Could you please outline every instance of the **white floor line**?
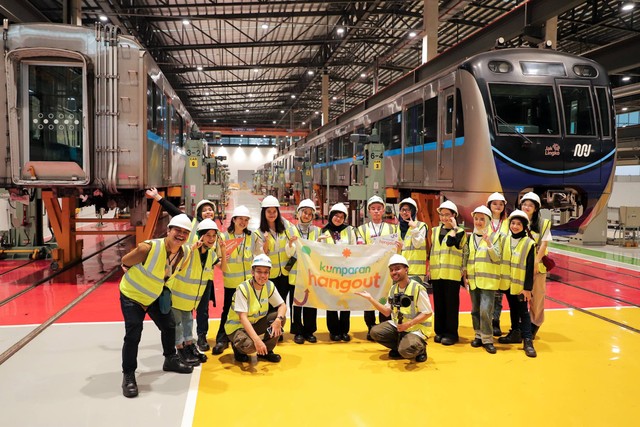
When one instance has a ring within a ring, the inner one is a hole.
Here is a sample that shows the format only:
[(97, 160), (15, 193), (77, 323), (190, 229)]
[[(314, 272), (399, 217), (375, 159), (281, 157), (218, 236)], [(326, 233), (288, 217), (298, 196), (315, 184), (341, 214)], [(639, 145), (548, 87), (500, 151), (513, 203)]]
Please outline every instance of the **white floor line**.
[(181, 425), (181, 427), (189, 427), (193, 425), (196, 404), (198, 392), (199, 383), (201, 372), (201, 367), (195, 367), (191, 375), (191, 379), (186, 399), (185, 404)]

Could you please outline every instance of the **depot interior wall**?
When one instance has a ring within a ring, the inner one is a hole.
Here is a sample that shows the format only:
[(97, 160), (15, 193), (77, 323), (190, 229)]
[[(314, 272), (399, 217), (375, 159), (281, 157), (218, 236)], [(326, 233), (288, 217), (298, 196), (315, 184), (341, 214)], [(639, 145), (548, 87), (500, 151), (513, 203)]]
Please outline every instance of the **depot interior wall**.
[[(226, 156), (230, 174), (230, 182), (234, 183), (238, 183), (238, 170), (257, 170), (266, 163), (271, 162), (275, 156), (277, 151), (276, 147), (240, 146), (213, 146), (213, 152), (215, 156)], [(252, 183), (248, 182), (247, 185), (250, 187)]]

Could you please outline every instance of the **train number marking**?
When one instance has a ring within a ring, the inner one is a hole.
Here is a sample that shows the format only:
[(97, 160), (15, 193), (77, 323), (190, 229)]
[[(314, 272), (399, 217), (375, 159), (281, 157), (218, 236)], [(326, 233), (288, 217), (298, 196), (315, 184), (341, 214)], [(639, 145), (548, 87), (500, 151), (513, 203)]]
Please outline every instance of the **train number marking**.
[(592, 148), (592, 144), (576, 144), (574, 148), (573, 155), (575, 157), (589, 157)]
[(189, 167), (192, 168), (197, 168), (198, 166), (198, 158), (196, 157), (190, 157), (189, 160)]
[(376, 170), (381, 170), (382, 168), (382, 162), (379, 160), (375, 160), (373, 163), (373, 169)]

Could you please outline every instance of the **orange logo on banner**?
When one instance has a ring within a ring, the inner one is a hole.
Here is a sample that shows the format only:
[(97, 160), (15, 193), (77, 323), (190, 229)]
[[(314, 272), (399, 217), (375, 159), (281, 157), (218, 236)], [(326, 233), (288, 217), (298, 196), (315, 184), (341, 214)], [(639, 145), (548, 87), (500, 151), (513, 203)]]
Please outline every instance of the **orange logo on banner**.
[(238, 238), (229, 240), (225, 240), (224, 245), (225, 243), (225, 248), (227, 255), (229, 255), (241, 244), (244, 239), (244, 237), (240, 237)]

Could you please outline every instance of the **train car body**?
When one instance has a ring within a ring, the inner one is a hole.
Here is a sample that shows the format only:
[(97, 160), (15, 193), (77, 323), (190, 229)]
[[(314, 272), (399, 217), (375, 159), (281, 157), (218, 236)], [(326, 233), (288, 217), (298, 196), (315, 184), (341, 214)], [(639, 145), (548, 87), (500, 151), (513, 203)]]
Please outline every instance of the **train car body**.
[(134, 194), (147, 187), (183, 186), (185, 159), (183, 146), (185, 135), (192, 127), (191, 118), (158, 66), (136, 39), (118, 34), (118, 27), (108, 26), (91, 29), (59, 24), (19, 24), (5, 28), (2, 44), (5, 59), (0, 65), (0, 78), (7, 91), (0, 94), (0, 114), (9, 119), (0, 121), (0, 134), (8, 137), (0, 139), (0, 151), (7, 154), (7, 161), (0, 163), (0, 186), (30, 188), (88, 187), (100, 189), (111, 197), (131, 200)]
[(396, 190), (400, 198), (416, 192), (440, 195), (455, 202), (468, 218), (471, 211), (495, 191), (504, 193), (512, 210), (523, 193), (533, 190), (541, 196), (544, 207), (562, 212), (560, 223), (576, 218), (580, 221), (599, 212), (609, 194), (615, 159), (615, 127), (613, 101), (606, 71), (591, 60), (546, 49), (517, 48), (497, 50), (476, 55), (449, 69), (427, 76), (418, 69), (308, 136), (298, 147), (312, 162), (314, 188), (323, 193), (321, 199), (331, 202), (346, 201), (347, 187), (366, 175), (353, 164), (363, 151), (361, 144), (350, 141), (349, 135), (377, 133), (384, 146), (385, 186)]

